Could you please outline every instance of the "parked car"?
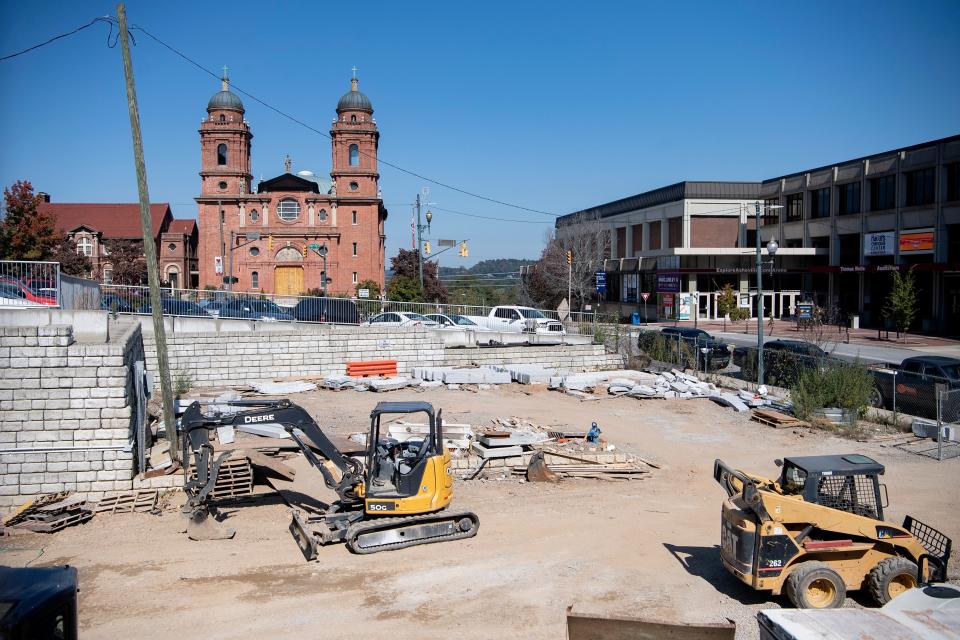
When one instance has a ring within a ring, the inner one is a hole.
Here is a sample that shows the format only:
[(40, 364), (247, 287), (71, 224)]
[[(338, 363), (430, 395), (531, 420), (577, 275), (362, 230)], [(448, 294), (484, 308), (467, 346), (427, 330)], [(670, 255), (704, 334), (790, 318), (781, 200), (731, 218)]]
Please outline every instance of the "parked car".
[(315, 297), (301, 298), (291, 311), (292, 316), (298, 321), (335, 323), (342, 324), (360, 324), (361, 320), (360, 315), (354, 302), (350, 300)]
[(936, 386), (941, 383), (948, 391), (956, 391), (945, 398), (941, 410), (941, 416), (945, 421), (954, 422), (960, 419), (960, 390), (960, 373), (960, 359), (943, 356), (925, 356), (906, 358), (899, 367), (871, 368), (875, 385), (870, 400), (871, 405), (878, 408), (892, 409), (895, 395), (898, 411), (921, 417), (936, 418)]
[(717, 370), (725, 368), (730, 364), (731, 356), (729, 346), (720, 340), (715, 338), (705, 331), (699, 328), (677, 327), (664, 327), (660, 333), (665, 336), (676, 338), (677, 335), (697, 352), (689, 366), (698, 366), (702, 368), (705, 359), (707, 369)]
[(56, 291), (51, 294), (39, 292), (32, 289), (17, 278), (10, 276), (0, 276), (0, 283), (10, 284), (19, 289), (22, 294), (21, 298), (27, 301), (42, 305), (55, 306), (57, 305)]
[(219, 317), (221, 307), (225, 304), (225, 301), (219, 300), (204, 299), (197, 303), (206, 313), (212, 317)]
[(435, 313), (433, 314), (425, 314), (425, 317), (438, 323), (441, 328), (450, 328), (469, 329), (477, 331), (490, 331), (490, 329), (480, 326), (468, 317), (464, 315), (454, 314), (447, 314)]
[(559, 320), (547, 317), (540, 310), (528, 307), (508, 305), (494, 307), (487, 316), (467, 316), (479, 325), (497, 331), (562, 335), (566, 333), (562, 324)]
[[(167, 315), (208, 317), (208, 314), (197, 303), (190, 301), (167, 297), (162, 297), (161, 302), (162, 314)], [(137, 313), (146, 314), (152, 313), (152, 305), (148, 302), (138, 307)]]
[(294, 321), (295, 319), (291, 314), (283, 310), (273, 302), (268, 300), (248, 298), (237, 298), (229, 301), (221, 305), (218, 318), (247, 319), (265, 321)]
[[(787, 387), (795, 383), (803, 370), (823, 367), (830, 359), (829, 354), (815, 344), (797, 340), (778, 339), (764, 343), (764, 362), (765, 382)], [(757, 351), (755, 347), (741, 347), (734, 348), (733, 364), (740, 367), (743, 379), (753, 381), (757, 379)]]
[(14, 283), (0, 281), (0, 307), (33, 307), (44, 306), (39, 303), (28, 300), (22, 288)]
[(366, 324), (373, 326), (402, 326), (407, 327), (412, 326), (439, 327), (438, 323), (420, 314), (412, 312), (385, 312), (372, 316)]
[(101, 309), (109, 311), (114, 311), (120, 313), (132, 313), (134, 309), (133, 305), (127, 300), (115, 294), (109, 293), (105, 293), (101, 295)]

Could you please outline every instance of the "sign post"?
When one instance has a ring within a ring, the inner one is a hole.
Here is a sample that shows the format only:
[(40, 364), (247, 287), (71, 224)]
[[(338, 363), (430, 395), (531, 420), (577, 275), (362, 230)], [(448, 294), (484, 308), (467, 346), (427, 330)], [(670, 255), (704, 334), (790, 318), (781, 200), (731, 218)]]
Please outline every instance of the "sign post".
[(644, 303), (644, 315), (643, 324), (647, 324), (647, 303), (650, 293), (648, 292), (641, 292), (641, 297)]

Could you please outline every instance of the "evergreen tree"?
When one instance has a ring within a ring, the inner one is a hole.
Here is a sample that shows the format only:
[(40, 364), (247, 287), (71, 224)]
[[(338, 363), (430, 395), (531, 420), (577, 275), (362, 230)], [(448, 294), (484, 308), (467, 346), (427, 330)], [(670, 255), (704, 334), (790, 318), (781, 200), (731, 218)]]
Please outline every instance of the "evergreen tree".
[(905, 275), (896, 270), (892, 274), (891, 289), (882, 312), (883, 317), (893, 322), (899, 333), (906, 333), (917, 315), (918, 299), (918, 291), (916, 287), (912, 265)]

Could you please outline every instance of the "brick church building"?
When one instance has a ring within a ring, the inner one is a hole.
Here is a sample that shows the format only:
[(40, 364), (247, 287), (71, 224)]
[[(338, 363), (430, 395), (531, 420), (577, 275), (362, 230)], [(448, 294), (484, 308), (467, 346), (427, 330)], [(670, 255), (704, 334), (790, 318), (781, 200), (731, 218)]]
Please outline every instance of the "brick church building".
[(295, 295), (314, 289), (322, 289), (325, 276), (327, 293), (354, 295), (355, 284), (369, 279), (384, 285), (385, 222), (387, 215), (378, 187), (377, 153), (379, 136), (370, 99), (358, 90), (358, 78), (352, 78), (350, 91), (340, 97), (330, 132), (332, 152), (331, 181), (324, 180), (305, 170), (294, 175), (288, 156), (283, 175), (260, 181), (253, 191), (251, 167), (251, 142), (253, 135), (240, 98), (229, 89), (229, 79), (224, 74), (221, 90), (208, 101), (207, 116), (199, 130), (201, 146), (201, 195), (195, 199), (199, 206), (199, 258), (200, 286), (222, 287), (226, 276), (237, 277), (233, 290)]

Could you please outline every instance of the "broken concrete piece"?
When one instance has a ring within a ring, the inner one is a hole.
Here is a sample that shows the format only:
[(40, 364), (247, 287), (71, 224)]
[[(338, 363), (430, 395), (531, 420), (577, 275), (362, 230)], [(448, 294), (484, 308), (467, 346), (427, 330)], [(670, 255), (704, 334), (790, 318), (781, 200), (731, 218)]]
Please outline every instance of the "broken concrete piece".
[(290, 435), (283, 426), (277, 423), (252, 423), (234, 426), (236, 430), (261, 436), (276, 438), (290, 438)]
[(458, 384), (447, 384), (446, 386), (448, 390), (458, 390), (460, 389), (460, 385)]
[(401, 389), (409, 386), (410, 382), (407, 378), (372, 378), (366, 381), (366, 385), (371, 391), (382, 392)]
[(292, 382), (257, 382), (250, 384), (258, 393), (268, 395), (282, 395), (317, 390), (317, 385), (315, 384), (303, 381), (294, 381)]
[(690, 387), (686, 383), (680, 382), (673, 382), (669, 385), (672, 390), (682, 394), (683, 393), (689, 393)]
[(519, 457), (523, 455), (523, 450), (521, 446), (517, 446), (489, 448), (477, 442), (471, 443), (471, 450), (475, 452), (483, 458), (496, 458)]
[(435, 388), (443, 386), (443, 382), (439, 380), (424, 380), (417, 385), (422, 388)]
[(738, 412), (744, 412), (750, 410), (747, 406), (737, 395), (730, 393), (722, 393), (718, 395), (711, 396), (710, 399), (719, 404), (733, 408)]

